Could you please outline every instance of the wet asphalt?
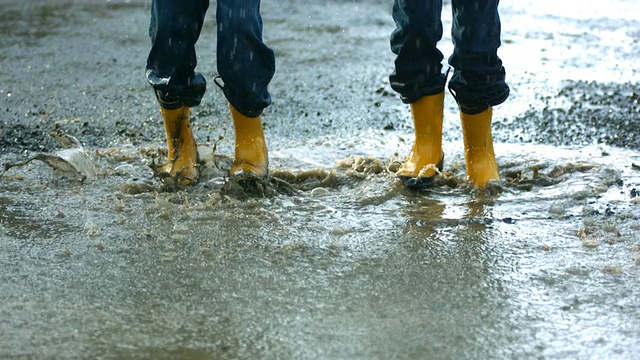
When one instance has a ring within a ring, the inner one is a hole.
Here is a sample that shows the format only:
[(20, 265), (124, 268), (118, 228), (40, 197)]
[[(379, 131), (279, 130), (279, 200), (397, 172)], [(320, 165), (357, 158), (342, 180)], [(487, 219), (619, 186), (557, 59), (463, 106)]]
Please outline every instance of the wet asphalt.
[[(608, 163), (598, 172), (561, 166), (568, 176), (552, 186), (534, 182), (532, 191), (511, 190), (496, 200), (464, 191), (439, 190), (418, 196), (404, 191), (388, 176), (342, 174), (328, 181), (326, 172), (304, 195), (242, 200), (221, 196), (215, 182), (176, 192), (134, 191), (121, 185), (140, 182), (158, 188), (147, 165), (164, 137), (158, 106), (144, 78), (150, 1), (86, 1), (0, 2), (0, 161), (6, 163), (59, 148), (50, 132), (57, 129), (76, 136), (95, 156), (101, 169), (99, 179), (83, 184), (55, 175), (45, 165), (31, 165), (0, 180), (0, 358), (108, 358), (189, 359), (279, 358), (368, 359), (413, 358), (588, 358), (633, 359), (640, 349), (639, 212), (640, 177), (634, 164), (640, 164), (639, 11), (633, 1), (616, 0), (603, 9), (597, 1), (567, 1), (562, 7), (550, 0), (502, 3), (503, 45), (501, 52), (512, 91), (510, 99), (495, 110), (494, 135), (504, 175), (532, 170), (517, 161), (528, 154), (540, 155), (545, 173), (562, 161)], [(263, 115), (275, 170), (332, 167), (344, 154), (383, 158), (407, 151), (412, 127), (408, 109), (391, 90), (387, 78), (394, 62), (387, 40), (393, 28), (390, 0), (332, 1), (323, 4), (264, 0), (265, 42), (276, 51), (277, 71), (270, 88), (274, 103)], [(211, 84), (200, 107), (193, 109), (195, 136), (224, 155), (233, 152), (227, 105), (220, 90)], [(216, 74), (213, 2), (198, 46), (199, 70), (211, 81)], [(445, 143), (453, 147), (461, 138), (455, 105), (448, 95), (445, 106)], [(461, 151), (457, 148), (448, 167), (456, 173)], [(450, 36), (445, 32), (441, 50), (451, 53)], [(451, 23), (448, 4), (443, 13), (446, 29)]]

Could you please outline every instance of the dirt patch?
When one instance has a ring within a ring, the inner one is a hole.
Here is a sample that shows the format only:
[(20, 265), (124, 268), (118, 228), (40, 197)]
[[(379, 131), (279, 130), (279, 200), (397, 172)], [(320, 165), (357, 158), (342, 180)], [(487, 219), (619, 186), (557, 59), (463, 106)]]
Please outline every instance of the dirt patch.
[[(637, 84), (627, 83), (603, 83), (580, 81), (567, 81), (555, 97), (548, 96), (543, 98), (546, 105), (543, 109), (531, 109), (519, 115), (515, 116), (512, 123), (496, 122), (495, 125), (498, 141), (519, 142), (535, 142), (553, 145), (580, 145), (603, 144), (628, 148), (640, 148), (640, 91)], [(520, 131), (507, 131), (510, 129), (517, 129)]]

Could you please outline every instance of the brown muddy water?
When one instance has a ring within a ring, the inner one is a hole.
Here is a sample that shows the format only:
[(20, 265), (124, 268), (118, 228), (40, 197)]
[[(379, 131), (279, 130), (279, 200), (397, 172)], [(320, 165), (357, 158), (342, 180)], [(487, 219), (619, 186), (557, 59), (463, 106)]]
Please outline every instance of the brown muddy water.
[[(0, 358), (183, 359), (414, 359), (583, 358), (634, 359), (640, 348), (640, 175), (638, 82), (638, 8), (631, 2), (568, 1), (563, 8), (549, 1), (501, 3), (504, 45), (502, 52), (513, 93), (507, 103), (495, 109), (495, 138), (503, 189), (490, 194), (474, 192), (465, 185), (462, 146), (455, 105), (447, 96), (445, 120), (445, 170), (434, 188), (420, 194), (405, 190), (391, 172), (412, 146), (409, 111), (391, 91), (386, 78), (393, 64), (387, 40), (392, 27), (389, 1), (365, 1), (333, 1), (323, 4), (263, 1), (266, 41), (276, 50), (279, 68), (271, 88), (275, 104), (264, 114), (273, 180), (261, 187), (265, 196), (247, 196), (225, 178), (233, 135), (227, 123), (228, 110), (220, 92), (211, 87), (202, 106), (194, 110), (194, 126), (207, 167), (201, 182), (193, 187), (168, 190), (150, 168), (164, 147), (159, 111), (143, 77), (149, 2), (65, 1), (14, 4), (2, 1), (0, 49), (0, 163), (20, 162), (38, 153), (55, 153), (60, 147), (49, 133), (61, 130), (78, 138), (95, 164), (95, 175), (79, 182), (36, 160), (7, 170), (0, 178)], [(215, 73), (212, 11), (200, 43), (199, 67), (211, 79)], [(446, 29), (451, 23), (449, 4), (443, 12)], [(450, 38), (445, 34), (442, 50), (450, 53)]]

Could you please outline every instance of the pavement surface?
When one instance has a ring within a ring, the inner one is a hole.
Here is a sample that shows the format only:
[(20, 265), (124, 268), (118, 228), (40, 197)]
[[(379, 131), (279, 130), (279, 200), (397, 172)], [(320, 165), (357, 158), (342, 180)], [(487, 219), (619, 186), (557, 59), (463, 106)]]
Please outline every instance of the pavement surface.
[[(368, 0), (315, 3), (263, 0), (264, 41), (277, 53), (277, 71), (270, 88), (274, 103), (263, 114), (274, 181), (266, 185), (265, 197), (248, 197), (228, 186), (223, 173), (234, 144), (227, 104), (220, 90), (210, 85), (201, 106), (192, 111), (196, 138), (216, 164), (197, 186), (169, 191), (148, 166), (163, 154), (164, 135), (157, 103), (144, 77), (150, 1), (78, 1), (0, 2), (0, 163), (16, 163), (35, 155), (56, 153), (61, 146), (51, 133), (62, 132), (77, 138), (95, 165), (95, 175), (81, 182), (36, 161), (4, 171), (0, 183), (0, 358), (49, 359), (426, 359), (635, 359), (640, 348), (640, 207), (640, 112), (639, 97), (640, 9), (635, 1), (541, 1), (501, 2), (503, 46), (500, 51), (512, 91), (508, 101), (494, 110), (494, 137), (504, 189), (498, 194), (478, 194), (464, 185), (464, 164), (456, 103), (447, 95), (445, 106), (444, 145), (447, 156), (442, 180), (428, 193), (413, 193), (402, 188), (389, 169), (411, 149), (412, 123), (408, 108), (388, 86), (394, 60), (387, 43), (393, 27), (390, 1)], [(212, 81), (215, 72), (215, 6), (212, 2), (198, 47), (198, 70)], [(450, 54), (451, 5), (445, 1), (442, 52)]]

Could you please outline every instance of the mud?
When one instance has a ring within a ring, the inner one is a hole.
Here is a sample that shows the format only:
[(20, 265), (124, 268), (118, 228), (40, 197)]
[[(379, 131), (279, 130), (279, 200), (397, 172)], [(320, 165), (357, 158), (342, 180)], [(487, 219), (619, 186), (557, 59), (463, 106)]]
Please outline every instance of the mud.
[[(144, 78), (149, 1), (88, 1), (0, 2), (0, 164), (17, 163), (41, 153), (54, 154), (61, 149), (51, 133), (74, 135), (95, 164), (96, 176), (80, 181), (55, 171), (41, 160), (7, 169), (0, 181), (0, 358), (196, 359), (275, 358), (366, 359), (411, 358), (587, 358), (634, 359), (640, 348), (640, 291), (637, 285), (640, 272), (640, 156), (638, 140), (638, 10), (636, 2), (619, 0), (603, 5), (595, 1), (501, 3), (504, 45), (501, 51), (512, 92), (508, 102), (495, 109), (494, 135), (503, 185), (491, 192), (477, 192), (467, 185), (456, 104), (446, 96), (444, 134), (445, 166), (431, 189), (418, 193), (406, 190), (393, 173), (411, 147), (411, 114), (387, 84), (394, 60), (387, 41), (393, 26), (389, 1), (331, 1), (321, 4), (263, 0), (265, 40), (277, 52), (277, 71), (270, 89), (275, 103), (263, 114), (270, 153), (270, 179), (228, 180), (233, 136), (226, 102), (218, 89), (211, 85), (201, 106), (191, 111), (204, 171), (198, 185), (179, 188), (153, 174), (153, 165), (167, 155), (158, 107)], [(215, 22), (210, 11), (198, 46), (199, 70), (212, 80), (215, 75)], [(444, 29), (451, 27), (450, 6), (445, 2)], [(441, 50), (452, 52), (446, 29)]]

